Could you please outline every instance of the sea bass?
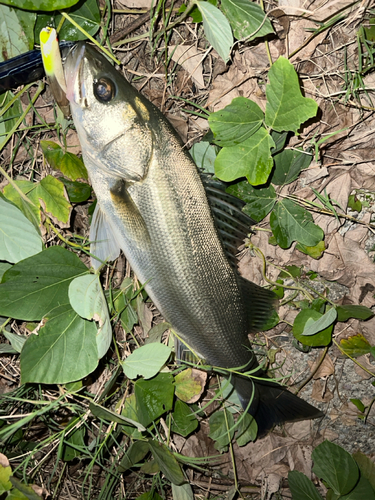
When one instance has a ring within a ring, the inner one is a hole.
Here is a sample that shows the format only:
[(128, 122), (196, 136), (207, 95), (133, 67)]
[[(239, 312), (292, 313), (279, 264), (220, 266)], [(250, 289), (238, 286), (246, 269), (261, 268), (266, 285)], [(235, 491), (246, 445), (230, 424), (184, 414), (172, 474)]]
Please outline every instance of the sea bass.
[(64, 66), (68, 100), (81, 145), (83, 158), (98, 201), (90, 230), (91, 253), (97, 257), (92, 259), (92, 265), (97, 269), (103, 261), (116, 259), (122, 249), (136, 275), (161, 313), (181, 339), (211, 365), (224, 368), (236, 368), (242, 372), (254, 370), (252, 378), (238, 374), (231, 377), (231, 381), (237, 391), (242, 405), (256, 419), (259, 434), (263, 435), (276, 424), (321, 416), (321, 412), (274, 382), (270, 381), (259, 365), (248, 338), (248, 334), (257, 330), (273, 311), (274, 294), (240, 277), (227, 256), (225, 248), (220, 238), (201, 178), (195, 165), (172, 127), (159, 110), (129, 84), (123, 76), (97, 51), (85, 43), (79, 42), (67, 55)]

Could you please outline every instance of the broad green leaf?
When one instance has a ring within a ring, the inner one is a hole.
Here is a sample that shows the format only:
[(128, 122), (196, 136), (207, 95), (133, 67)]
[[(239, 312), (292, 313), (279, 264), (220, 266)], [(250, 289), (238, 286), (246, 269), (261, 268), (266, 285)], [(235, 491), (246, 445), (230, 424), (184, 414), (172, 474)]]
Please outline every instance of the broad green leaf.
[(50, 311), (59, 305), (69, 303), (68, 290), (71, 280), (88, 272), (87, 268), (75, 254), (57, 245), (16, 264), (5, 273), (0, 284), (0, 315), (27, 321), (35, 321), (40, 320)]
[(210, 127), (214, 134), (215, 141), (219, 146), (228, 147), (238, 144), (244, 141), (259, 129), (265, 116), (261, 109), (255, 102), (243, 97), (237, 97), (227, 106), (221, 110), (211, 114), (208, 119)]
[(247, 444), (251, 441), (255, 441), (257, 435), (258, 429), (256, 421), (249, 413), (246, 413), (242, 416), (241, 414), (241, 419), (236, 430), (236, 441), (239, 446), (243, 446)]
[(227, 410), (220, 410), (213, 413), (210, 417), (209, 422), (210, 430), (209, 437), (215, 441), (215, 448), (220, 451), (224, 450), (232, 439), (234, 434), (234, 421), (232, 413)]
[(135, 439), (142, 439), (142, 430), (140, 426), (144, 429), (146, 428), (138, 421), (140, 420), (138, 416), (136, 404), (136, 397), (135, 392), (126, 398), (124, 407), (121, 414), (126, 420), (129, 420), (132, 425), (124, 424), (122, 426), (123, 432), (128, 435)]
[(204, 31), (206, 37), (209, 42), (226, 63), (230, 57), (231, 48), (234, 42), (231, 28), (227, 19), (220, 10), (207, 1), (197, 0), (196, 4), (202, 15)]
[(292, 495), (292, 500), (323, 500), (323, 498), (317, 490), (315, 486), (311, 480), (307, 478), (304, 474), (295, 470), (288, 473), (288, 481), (289, 485)]
[(304, 331), (306, 323), (310, 319), (314, 321), (318, 320), (324, 315), (312, 309), (302, 309), (299, 313), (295, 319), (293, 326), (293, 334), (298, 341), (305, 345), (317, 347), (318, 346), (326, 346), (330, 344), (331, 340), (333, 327), (331, 326), (319, 332), (314, 335), (308, 336), (303, 335), (302, 332)]
[[(89, 35), (94, 36), (100, 27), (100, 12), (97, 0), (84, 0), (86, 1), (73, 2), (76, 4), (71, 8), (69, 10), (69, 14)], [(68, 21), (66, 19), (59, 33), (59, 39), (74, 41), (83, 40), (87, 37), (82, 32)], [(37, 20), (34, 32), (35, 34), (35, 42), (39, 44), (39, 34), (41, 30), (51, 22), (51, 14), (39, 14)], [(62, 16), (60, 15), (55, 15), (53, 19), (56, 27), (60, 24)]]
[(266, 86), (266, 92), (267, 100), (265, 117), (266, 125), (279, 132), (286, 131), (292, 131), (296, 134), (302, 123), (316, 115), (318, 107), (317, 103), (312, 99), (303, 97), (300, 88), (297, 74), (292, 64), (286, 58), (280, 57), (271, 67), (268, 74), (270, 83)]
[(37, 185), (37, 183), (25, 180), (13, 181), (13, 182), (30, 200), (30, 204), (22, 198), (13, 186), (12, 184), (8, 184), (4, 187), (3, 192), (4, 196), (18, 207), (26, 217), (34, 226), (38, 231), (41, 222), (40, 205), (39, 201), (36, 203), (32, 202), (28, 195)]
[(15, 263), (41, 252), (42, 248), (42, 240), (39, 233), (32, 224), (17, 207), (0, 197), (0, 260), (4, 260), (11, 263)]
[(351, 194), (353, 195), (349, 195), (348, 200), (348, 207), (352, 209), (354, 211), (360, 212), (362, 209), (362, 205), (361, 201), (357, 198), (355, 194)]
[(289, 248), (294, 240), (308, 246), (315, 246), (324, 236), (322, 229), (313, 223), (313, 218), (310, 212), (288, 199), (285, 199), (278, 202), (271, 214), (270, 219), (270, 225), (277, 242), (281, 248)]
[(146, 379), (154, 377), (167, 361), (171, 353), (171, 348), (163, 344), (149, 344), (142, 346), (134, 351), (133, 353), (126, 358), (122, 365), (125, 374), (128, 378), (133, 379), (137, 378), (138, 376), (142, 376)]
[(71, 206), (64, 194), (64, 184), (56, 178), (48, 174), (46, 177), (42, 179), (30, 193), (30, 199), (35, 203), (41, 203), (45, 206), (45, 210), (60, 221), (64, 223), (68, 222), (70, 216)]
[[(15, 124), (17, 119), (21, 116), (22, 112), (22, 107), (21, 102), (19, 97), (14, 103), (0, 118), (0, 136), (6, 135), (12, 128)], [(11, 102), (14, 97), (13, 93), (9, 91), (4, 94), (0, 95), (0, 108), (4, 108), (7, 104)], [(1, 42), (1, 34), (0, 36), (0, 44)]]
[(374, 315), (373, 311), (365, 306), (359, 305), (353, 305), (349, 304), (347, 305), (337, 306), (338, 321), (343, 322), (347, 321), (349, 318), (353, 318), (362, 320), (366, 320), (370, 318)]
[(261, 188), (256, 188), (252, 186), (246, 181), (241, 181), (228, 187), (226, 191), (231, 194), (241, 199), (246, 202), (246, 204), (243, 211), (257, 222), (259, 222), (265, 218), (275, 205), (277, 197), (274, 187), (271, 184), (269, 187)]
[(119, 424), (126, 425), (130, 424), (136, 428), (140, 431), (144, 431), (146, 430), (144, 426), (135, 420), (124, 416), (124, 415), (116, 413), (95, 403), (92, 400), (89, 404), (89, 407), (92, 414), (99, 418), (99, 419), (117, 423)]
[(362, 402), (362, 401), (356, 398), (351, 398), (350, 400), (357, 408), (361, 413), (364, 413), (366, 408)]
[(167, 446), (160, 442), (152, 440), (149, 440), (148, 443), (152, 454), (160, 469), (169, 481), (174, 484), (179, 485), (185, 482), (185, 478), (183, 474), (180, 466), (175, 457), (172, 453)]
[(171, 427), (172, 432), (179, 434), (184, 437), (188, 436), (192, 432), (198, 427), (198, 421), (191, 408), (187, 404), (183, 402), (178, 399), (175, 403), (174, 410), (170, 417), (172, 422)]
[(324, 330), (334, 323), (337, 317), (337, 312), (335, 308), (332, 308), (329, 310), (319, 318), (316, 320), (309, 318), (305, 324), (304, 331), (303, 329), (302, 335), (307, 336), (315, 335), (315, 334)]
[(274, 155), (280, 152), (284, 149), (289, 133), (290, 132), (278, 132), (272, 129), (271, 136), (275, 143), (275, 147), (272, 150), (272, 154)]
[(13, 348), (10, 344), (0, 343), (0, 353), (1, 355), (6, 354), (16, 354), (19, 352)]
[(312, 458), (314, 462), (313, 471), (319, 478), (323, 479), (336, 494), (344, 495), (350, 492), (356, 484), (359, 478), (359, 471), (356, 463), (349, 453), (339, 446), (326, 440), (315, 448), (312, 453)]
[(134, 388), (136, 400), (136, 413), (139, 420), (146, 427), (165, 413), (171, 410), (173, 406), (174, 389), (173, 376), (168, 373), (159, 373), (157, 376), (150, 380), (139, 379), (134, 385)]
[(203, 391), (205, 385), (206, 377), (199, 376), (195, 376), (195, 373), (198, 371), (191, 368), (187, 368), (179, 373), (175, 377), (175, 388), (176, 396), (181, 400), (185, 402), (189, 402), (194, 396), (200, 395)]
[(80, 178), (84, 179), (88, 179), (87, 171), (82, 160), (72, 153), (64, 153), (62, 147), (55, 142), (43, 140), (40, 143), (44, 155), (50, 166), (55, 170), (59, 170), (67, 177), (71, 180), (75, 181)]
[(18, 335), (12, 332), (8, 331), (4, 329), (1, 333), (4, 335), (6, 339), (10, 341), (12, 347), (16, 352), (20, 353), (28, 337), (24, 336)]
[(112, 332), (107, 304), (98, 275), (88, 275), (80, 276), (71, 281), (68, 292), (70, 304), (75, 311), (82, 317), (88, 320), (94, 320), (99, 322), (96, 339), (99, 359), (103, 357), (108, 350), (112, 340)]
[(63, 384), (81, 379), (94, 371), (98, 364), (98, 358), (96, 342), (96, 324), (81, 318), (71, 307), (69, 303), (56, 308), (47, 315), (46, 322), (36, 335), (31, 335), (27, 340), (21, 353), (21, 383)]
[(302, 275), (302, 268), (295, 265), (286, 265), (288, 266), (284, 266), (286, 270), (282, 270), (279, 274), (279, 278), (285, 279), (289, 279), (292, 275), (293, 278), (300, 278)]
[(80, 426), (72, 431), (67, 437), (64, 441), (62, 449), (62, 455), (61, 457), (63, 461), (67, 462), (72, 460), (83, 454), (78, 448), (85, 449), (85, 440), (84, 442), (85, 434), (85, 430), (84, 426)]
[(10, 476), (10, 480), (14, 488), (9, 493), (6, 500), (43, 500), (43, 498), (36, 493), (32, 486), (26, 484), (15, 476)]
[(91, 195), (92, 190), (90, 185), (84, 182), (75, 182), (64, 178), (60, 178), (64, 185), (68, 194), (69, 199), (71, 203), (80, 203), (85, 201), (89, 199)]
[(315, 259), (319, 259), (322, 255), (326, 249), (324, 241), (320, 241), (317, 245), (312, 246), (308, 246), (304, 245), (301, 243), (297, 243), (296, 248), (298, 250), (305, 254), (310, 256)]
[[(34, 42), (32, 33), (36, 18), (36, 14), (25, 10), (15, 9), (3, 4), (8, 3), (6, 0), (0, 4), (0, 17), (1, 21), (0, 40), (0, 62), (10, 59), (28, 51), (33, 48)], [(29, 1), (31, 5), (33, 2)]]
[(221, 8), (231, 24), (235, 38), (241, 40), (250, 37), (249, 40), (265, 36), (274, 32), (270, 21), (260, 6), (256, 3), (245, 0), (221, 0)]
[(375, 500), (375, 492), (371, 485), (370, 481), (364, 477), (360, 477), (358, 482), (352, 491), (347, 494), (340, 497), (340, 500)]
[(12, 485), (9, 479), (10, 478), (12, 474), (12, 470), (10, 466), (4, 466), (0, 464), (0, 495), (2, 495), (6, 492), (10, 490), (12, 487)]
[(2, 277), (5, 272), (12, 267), (12, 265), (8, 263), (4, 262), (0, 262), (0, 282), (1, 284)]
[(265, 184), (273, 167), (273, 160), (270, 154), (270, 150), (274, 145), (272, 138), (265, 129), (262, 127), (245, 141), (236, 146), (222, 148), (215, 161), (215, 173), (219, 179), (229, 182), (242, 177), (247, 177), (250, 184), (255, 185)]
[(209, 173), (214, 173), (214, 163), (217, 155), (216, 154), (215, 147), (210, 144), (211, 143), (204, 141), (199, 142), (193, 145), (189, 152), (198, 168), (204, 172)]
[(18, 9), (21, 9), (33, 11), (48, 11), (61, 10), (66, 9), (72, 6), (78, 2), (78, 0), (1, 0), (2, 3)]
[(313, 156), (300, 150), (284, 149), (281, 153), (274, 155), (275, 167), (271, 179), (271, 183), (278, 185), (285, 185), (294, 181), (299, 175), (302, 170), (307, 168), (310, 164)]
[(371, 349), (371, 345), (367, 340), (362, 334), (358, 334), (345, 339), (341, 339), (340, 344), (342, 348), (346, 353), (352, 357), (357, 357), (369, 353)]
[(133, 327), (138, 323), (138, 318), (137, 314), (131, 304), (128, 304), (127, 306), (121, 314), (120, 318), (121, 320), (121, 324), (127, 334), (131, 332)]
[(118, 472), (122, 473), (133, 467), (139, 463), (150, 451), (148, 442), (144, 441), (135, 441), (125, 452), (118, 467)]
[(170, 324), (166, 322), (162, 322), (155, 325), (148, 331), (148, 336), (145, 340), (145, 344), (152, 343), (160, 343), (163, 335), (166, 330), (170, 328)]
[[(152, 492), (148, 492), (144, 493), (136, 498), (135, 500), (163, 500), (161, 496), (156, 492), (154, 491), (150, 491)], [(146, 471), (143, 472), (147, 473)]]
[(191, 485), (187, 483), (180, 485), (176, 485), (172, 482), (172, 490), (173, 500), (194, 500), (194, 494)]
[(375, 463), (367, 456), (358, 450), (357, 452), (353, 453), (352, 455), (356, 462), (360, 470), (361, 476), (369, 480), (375, 492)]

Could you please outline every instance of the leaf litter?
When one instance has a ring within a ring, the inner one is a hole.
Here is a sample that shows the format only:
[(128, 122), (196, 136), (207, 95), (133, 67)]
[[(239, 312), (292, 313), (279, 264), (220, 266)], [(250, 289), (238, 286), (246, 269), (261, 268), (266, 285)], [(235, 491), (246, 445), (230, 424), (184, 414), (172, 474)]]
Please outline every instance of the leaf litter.
[[(336, 208), (345, 212), (349, 195), (356, 192), (368, 205), (354, 217), (363, 224), (351, 221), (342, 226), (334, 217), (313, 213), (314, 222), (324, 230), (327, 250), (318, 261), (296, 250), (295, 243), (285, 250), (269, 243), (267, 233), (260, 231), (252, 238), (252, 243), (258, 246), (271, 264), (267, 269), (267, 277), (275, 282), (282, 267), (293, 265), (316, 272), (325, 293), (344, 304), (361, 304), (374, 309), (375, 271), (373, 257), (366, 242), (373, 236), (369, 224), (373, 219), (374, 198), (370, 194), (375, 190), (374, 137), (375, 124), (372, 110), (374, 97), (372, 74), (364, 76), (368, 96), (350, 94), (342, 75), (355, 72), (358, 52), (355, 42), (360, 16), (350, 1), (331, 1), (322, 6), (317, 1), (310, 4), (307, 13), (304, 3), (283, 1), (279, 6), (288, 18), (287, 34), (269, 40), (269, 48), (273, 60), (280, 56), (287, 56), (298, 50), (291, 60), (298, 70), (306, 96), (312, 97), (318, 102), (321, 113), (320, 120), (305, 128), (292, 144), (306, 146), (315, 136), (321, 138), (334, 131), (344, 129), (321, 144), (319, 158), (297, 180), (279, 190), (280, 196), (295, 195), (301, 199), (317, 202), (312, 187), (322, 194), (324, 190), (337, 203)], [(321, 359), (322, 349), (305, 354), (294, 349), (287, 324), (283, 323), (266, 335), (267, 346), (277, 346), (276, 364), (281, 365), (280, 372), (296, 388), (313, 374), (313, 380), (302, 389), (301, 395), (323, 410), (327, 416), (320, 422), (302, 422), (286, 425), (284, 431), (277, 430), (265, 438), (240, 448), (234, 443), (234, 453), (238, 478), (247, 494), (255, 484), (259, 494), (266, 492), (265, 499), (279, 490), (289, 470), (298, 470), (311, 477), (311, 451), (325, 438), (333, 440), (351, 451), (359, 450), (371, 454), (375, 448), (374, 409), (369, 413), (366, 426), (359, 416), (360, 411), (349, 400), (358, 397), (366, 406), (374, 396), (374, 390), (367, 380), (371, 375), (347, 358), (334, 345), (324, 357), (316, 373), (313, 369)], [(195, 118), (184, 111), (180, 102), (172, 100), (171, 96), (183, 94), (179, 82), (193, 81), (185, 89), (185, 98), (203, 102), (211, 112), (221, 109), (240, 96), (251, 98), (265, 111), (266, 103), (264, 79), (268, 66), (265, 43), (240, 44), (228, 67), (219, 69), (221, 61), (214, 50), (200, 63), (199, 58), (203, 45), (199, 36), (191, 40), (191, 28), (182, 26), (183, 38), (199, 45), (189, 65), (184, 62), (166, 92), (163, 78), (152, 76), (142, 83), (144, 93), (169, 116), (174, 118), (184, 140), (190, 144), (203, 136), (206, 129), (196, 126)], [(233, 482), (232, 464), (228, 453), (223, 453), (213, 467), (214, 479), (198, 474), (190, 481), (202, 491), (216, 493), (229, 490)], [(203, 421), (199, 432), (186, 439), (179, 436), (173, 439), (178, 451), (192, 457), (217, 455), (207, 424)], [(130, 75), (163, 73), (161, 67), (152, 65), (146, 43), (142, 43), (141, 47), (129, 52), (127, 66)], [(355, 320), (337, 324), (335, 342), (361, 334), (373, 347), (375, 318), (363, 323)], [(243, 255), (240, 264), (241, 273), (252, 281), (261, 282), (263, 263), (248, 252)], [(22, 144), (12, 162), (15, 179), (30, 179), (30, 153)], [(37, 139), (30, 145), (37, 159), (33, 167), (38, 180), (57, 174), (42, 162)], [(340, 11), (344, 16), (332, 29), (313, 36), (306, 28), (316, 28), (315, 20), (323, 21)], [(41, 95), (36, 102), (36, 108), (47, 124), (54, 121), (53, 107)], [(280, 308), (280, 318), (292, 324), (298, 311), (285, 306)], [(70, 131), (67, 137), (68, 152), (79, 152), (79, 146), (76, 134)], [(148, 309), (147, 328), (161, 320), (157, 311)], [(356, 359), (369, 371), (375, 371), (375, 364), (366, 355)], [(87, 235), (87, 212), (83, 211), (79, 229)], [(14, 144), (10, 144), (1, 154), (9, 162)], [(118, 343), (124, 341), (124, 332), (116, 327), (115, 334)], [(26, 123), (42, 122), (33, 113), (26, 118)], [(58, 243), (57, 237), (49, 233), (49, 245)], [(282, 33), (284, 25), (275, 23), (277, 33)], [(139, 339), (145, 335), (141, 327), (136, 327)], [(260, 223), (263, 228), (269, 227), (269, 217)], [(106, 383), (111, 375), (108, 370), (102, 384)], [(46, 139), (56, 140), (56, 136), (47, 133)], [(336, 292), (332, 282), (342, 285)], [(133, 351), (125, 337), (128, 353)], [(96, 390), (99, 377), (90, 388)], [(125, 272), (129, 277), (129, 269), (124, 265)]]

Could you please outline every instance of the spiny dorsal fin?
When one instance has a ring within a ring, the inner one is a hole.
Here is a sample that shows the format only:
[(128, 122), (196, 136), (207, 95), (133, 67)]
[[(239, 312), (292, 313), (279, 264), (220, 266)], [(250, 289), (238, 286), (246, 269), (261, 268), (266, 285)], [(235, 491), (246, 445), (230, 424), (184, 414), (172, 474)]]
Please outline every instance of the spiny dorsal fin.
[(237, 268), (237, 259), (238, 247), (243, 243), (245, 239), (251, 231), (251, 226), (256, 223), (241, 210), (245, 204), (243, 201), (225, 192), (225, 185), (220, 181), (214, 179), (210, 176), (206, 174), (201, 174), (201, 178), (204, 186), (215, 224), (229, 261), (234, 268)]

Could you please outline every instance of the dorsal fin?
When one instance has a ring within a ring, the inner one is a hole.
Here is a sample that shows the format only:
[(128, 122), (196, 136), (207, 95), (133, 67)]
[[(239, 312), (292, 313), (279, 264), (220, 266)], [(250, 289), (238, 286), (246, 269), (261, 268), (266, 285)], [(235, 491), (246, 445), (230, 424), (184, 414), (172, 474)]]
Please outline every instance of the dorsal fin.
[(256, 223), (241, 210), (245, 204), (243, 201), (225, 192), (225, 185), (220, 181), (214, 179), (210, 176), (206, 174), (201, 174), (201, 178), (206, 191), (207, 198), (209, 203), (216, 227), (230, 263), (235, 268), (237, 268), (237, 259), (238, 247), (243, 243), (245, 239), (251, 231), (251, 226)]
[(272, 291), (262, 287), (240, 276), (237, 276), (238, 282), (243, 298), (243, 302), (247, 316), (249, 333), (257, 332), (264, 329), (264, 327), (278, 306), (276, 294)]

